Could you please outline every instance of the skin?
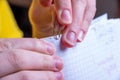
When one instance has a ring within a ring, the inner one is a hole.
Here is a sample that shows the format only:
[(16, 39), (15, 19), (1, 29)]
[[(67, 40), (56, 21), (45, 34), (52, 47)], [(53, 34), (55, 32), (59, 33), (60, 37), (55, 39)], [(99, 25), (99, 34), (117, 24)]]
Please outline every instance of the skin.
[(0, 80), (63, 80), (63, 76), (61, 72), (60, 72), (63, 67), (63, 63), (60, 57), (56, 56), (55, 53), (55, 48), (52, 44), (40, 39), (0, 39), (0, 72)]
[[(62, 26), (66, 26), (65, 27), (63, 30), (61, 42), (67, 47), (71, 47), (75, 46), (77, 42), (79, 42), (83, 41), (83, 40), (86, 35), (89, 28), (89, 26), (91, 22), (95, 15), (96, 9), (96, 0), (32, 0), (34, 1), (30, 0), (8, 0), (10, 3), (16, 5), (25, 7), (29, 7), (32, 1), (32, 5), (30, 9), (29, 14), (30, 19), (33, 29), (33, 37), (37, 37), (41, 38), (43, 37), (52, 36), (53, 25), (50, 25), (55, 21), (49, 16), (53, 16), (53, 14), (51, 14), (51, 11), (53, 8), (54, 5), (54, 11), (56, 16), (57, 14), (58, 24), (59, 22)], [(48, 33), (48, 34), (46, 33), (47, 31)]]
[[(63, 74), (60, 72), (63, 67), (63, 63), (61, 59), (57, 56), (55, 54), (55, 48), (52, 44), (40, 39), (0, 39), (0, 61), (2, 61), (0, 64), (0, 80), (48, 80), (63, 80)], [(54, 21), (52, 17), (50, 16), (56, 15), (59, 23), (60, 24), (64, 26), (63, 33), (61, 41), (66, 47), (74, 47), (77, 42), (81, 42), (84, 38), (88, 30), (90, 23), (92, 20), (95, 14), (96, 8), (96, 1), (94, 0), (46, 0), (33, 0), (29, 13), (30, 20), (33, 27), (33, 33), (34, 37), (38, 37), (42, 38), (43, 37), (52, 36), (53, 25), (52, 25)], [(25, 6), (27, 1), (24, 3), (23, 1), (22, 3), (18, 1), (9, 0), (10, 3), (21, 6)], [(30, 3), (26, 5), (29, 7)]]
[[(63, 75), (61, 71), (63, 67), (63, 62), (61, 58), (55, 55), (55, 49), (54, 45), (41, 39), (37, 39), (29, 38), (27, 39), (0, 39), (0, 73), (0, 80), (63, 80)], [(8, 0), (11, 4), (23, 7), (29, 7), (31, 0), (24, 0), (26, 1), (20, 0)]]
[(33, 0), (29, 13), (30, 20), (33, 28), (33, 37), (43, 37), (52, 36), (53, 25), (52, 25), (54, 22), (53, 18), (51, 16), (57, 15), (57, 17), (58, 23), (64, 26), (62, 38), (61, 40), (62, 44), (66, 46), (67, 47), (71, 47), (75, 46), (77, 42), (79, 42), (83, 41), (84, 37), (85, 37), (87, 32), (89, 28), (89, 26), (91, 22), (94, 17), (96, 10), (96, 0), (53, 0)]

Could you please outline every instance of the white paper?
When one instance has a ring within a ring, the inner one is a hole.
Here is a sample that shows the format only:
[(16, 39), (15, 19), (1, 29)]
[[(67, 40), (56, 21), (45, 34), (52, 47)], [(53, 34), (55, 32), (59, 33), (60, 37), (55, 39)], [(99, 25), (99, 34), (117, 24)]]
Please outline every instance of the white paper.
[(57, 55), (59, 55), (64, 61), (64, 67), (63, 71), (65, 79), (66, 80), (120, 80), (120, 20), (118, 19), (112, 19), (108, 20), (106, 15), (103, 16), (98, 18), (93, 21), (87, 34), (84, 41), (80, 43), (78, 43), (75, 47), (71, 48), (61, 48), (60, 45), (60, 40), (56, 40), (53, 38), (48, 38), (46, 39), (51, 42), (56, 45), (57, 51)]

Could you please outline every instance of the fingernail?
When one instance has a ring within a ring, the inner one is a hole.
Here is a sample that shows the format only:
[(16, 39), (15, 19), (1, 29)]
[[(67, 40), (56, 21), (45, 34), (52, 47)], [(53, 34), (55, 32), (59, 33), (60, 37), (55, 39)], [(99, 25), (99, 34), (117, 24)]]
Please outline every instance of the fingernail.
[(63, 76), (61, 72), (56, 72), (57, 80), (63, 80)]
[(47, 50), (48, 54), (54, 54), (54, 50), (52, 46), (48, 45), (47, 46)]
[(76, 36), (74, 32), (68, 32), (67, 37), (67, 39), (70, 43), (74, 43), (75, 41)]
[(63, 67), (63, 62), (61, 58), (60, 60), (60, 58), (56, 56), (55, 59), (55, 66), (58, 71), (60, 71)]
[(83, 41), (83, 36), (84, 34), (82, 30), (81, 30), (78, 37), (78, 42), (79, 42)]
[(63, 11), (61, 15), (62, 20), (66, 23), (69, 24), (73, 21), (72, 20), (71, 14), (69, 10), (63, 10)]

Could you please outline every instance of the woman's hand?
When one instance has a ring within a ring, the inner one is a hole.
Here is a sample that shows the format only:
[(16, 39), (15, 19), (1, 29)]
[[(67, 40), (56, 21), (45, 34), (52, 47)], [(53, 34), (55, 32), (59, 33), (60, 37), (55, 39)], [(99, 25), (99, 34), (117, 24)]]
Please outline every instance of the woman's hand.
[[(50, 12), (53, 6), (55, 7), (55, 11), (57, 15), (58, 22), (63, 25), (65, 26), (62, 37), (62, 42), (65, 46), (70, 47), (74, 46), (77, 42), (81, 42), (84, 38), (88, 30), (90, 24), (95, 14), (96, 10), (96, 0), (53, 0), (33, 0), (33, 2), (32, 6), (30, 10), (30, 19), (32, 23), (33, 27), (33, 34), (35, 33), (34, 37), (35, 36), (37, 37), (41, 36), (42, 37), (47, 36), (51, 36), (52, 30), (53, 30), (51, 26), (52, 20), (51, 16), (52, 14)], [(35, 28), (36, 27), (38, 28)]]
[(63, 63), (61, 59), (53, 53), (55, 53), (55, 47), (51, 44), (43, 40), (37, 39), (0, 39), (0, 80), (63, 80), (63, 76), (61, 72), (60, 72), (63, 67)]

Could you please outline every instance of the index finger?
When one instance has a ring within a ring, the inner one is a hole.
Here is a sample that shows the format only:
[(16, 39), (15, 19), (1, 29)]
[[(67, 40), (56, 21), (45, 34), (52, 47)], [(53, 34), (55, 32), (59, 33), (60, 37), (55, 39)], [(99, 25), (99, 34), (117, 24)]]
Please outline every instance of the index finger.
[(59, 22), (63, 25), (70, 24), (72, 21), (72, 11), (71, 0), (56, 0), (54, 1), (57, 15), (58, 19)]
[(23, 49), (33, 51), (39, 52), (47, 54), (51, 54), (50, 55), (55, 53), (55, 49), (54, 45), (46, 41), (41, 39), (29, 38), (15, 38), (13, 39), (0, 39), (0, 51), (2, 51), (6, 49)]
[(85, 0), (72, 0), (72, 6), (73, 20), (71, 24), (67, 26), (65, 30), (64, 29), (64, 33), (62, 37), (62, 42), (65, 46), (70, 47), (72, 47), (76, 45), (78, 36), (80, 31), (81, 31), (82, 24), (83, 22), (84, 14), (86, 9), (87, 1)]

